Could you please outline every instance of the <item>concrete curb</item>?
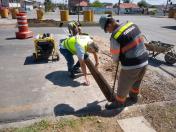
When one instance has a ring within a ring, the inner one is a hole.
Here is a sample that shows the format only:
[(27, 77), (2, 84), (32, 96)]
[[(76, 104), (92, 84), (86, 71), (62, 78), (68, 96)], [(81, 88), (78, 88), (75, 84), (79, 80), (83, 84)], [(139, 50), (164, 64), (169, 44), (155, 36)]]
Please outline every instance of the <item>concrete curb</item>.
[(98, 113), (94, 113), (90, 114), (90, 113), (85, 114), (87, 113), (82, 113), (73, 115), (59, 116), (58, 117), (50, 116), (40, 117), (29, 120), (24, 120), (16, 122), (8, 123), (4, 124), (0, 124), (0, 131), (1, 129), (10, 128), (25, 127), (37, 122), (40, 122), (42, 120), (51, 120), (53, 121), (58, 120), (62, 118), (77, 118), (83, 116), (89, 115), (93, 116), (110, 117), (118, 116), (120, 120), (123, 116), (130, 114), (132, 112), (139, 112), (143, 110), (148, 106), (154, 106), (152, 105), (159, 106), (167, 106), (173, 104), (175, 105), (176, 103), (176, 98), (175, 100), (159, 102), (151, 103), (149, 104), (135, 105), (127, 107), (126, 107), (123, 109), (106, 110), (100, 111)]
[[(30, 27), (62, 27), (60, 26), (65, 27), (66, 27), (69, 22), (68, 20), (67, 22), (65, 21), (66, 22), (52, 20), (52, 19), (41, 20), (33, 19), (28, 19), (29, 28)], [(84, 22), (82, 21), (80, 22), (82, 26), (98, 26), (100, 25), (96, 22)]]
[(15, 23), (13, 24), (0, 24), (0, 28), (16, 28), (17, 26), (17, 24)]

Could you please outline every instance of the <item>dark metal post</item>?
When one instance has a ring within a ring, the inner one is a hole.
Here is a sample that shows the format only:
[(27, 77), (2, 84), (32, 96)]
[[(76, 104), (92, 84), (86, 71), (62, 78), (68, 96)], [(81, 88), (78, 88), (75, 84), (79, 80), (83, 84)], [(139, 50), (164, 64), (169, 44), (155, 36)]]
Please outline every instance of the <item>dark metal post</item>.
[(26, 5), (27, 5), (26, 1), (24, 1), (25, 7), (25, 11), (27, 11), (27, 9)]
[(167, 9), (169, 1), (170, 0), (167, 0), (167, 2), (164, 13), (164, 17), (166, 14)]
[(78, 23), (79, 21), (79, 17), (80, 5), (80, 0), (79, 0), (78, 7)]
[(118, 16), (120, 13), (120, 6), (121, 0), (119, 0), (118, 5)]

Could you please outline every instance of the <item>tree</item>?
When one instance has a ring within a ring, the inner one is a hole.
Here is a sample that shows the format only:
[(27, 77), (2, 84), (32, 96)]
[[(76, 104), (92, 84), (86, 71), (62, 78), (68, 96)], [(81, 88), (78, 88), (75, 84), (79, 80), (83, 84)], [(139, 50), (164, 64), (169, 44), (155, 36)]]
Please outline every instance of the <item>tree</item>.
[(130, 3), (132, 1), (130, 0), (123, 0), (123, 3)]
[(50, 1), (52, 0), (45, 0), (44, 4), (45, 6), (45, 10), (46, 12), (50, 11), (54, 9), (54, 4)]
[(98, 0), (95, 0), (94, 2), (90, 4), (90, 6), (95, 7), (103, 7), (105, 5)]
[(140, 0), (142, 1), (138, 2), (138, 6), (142, 8), (142, 7), (145, 8), (146, 8), (150, 5), (144, 0)]

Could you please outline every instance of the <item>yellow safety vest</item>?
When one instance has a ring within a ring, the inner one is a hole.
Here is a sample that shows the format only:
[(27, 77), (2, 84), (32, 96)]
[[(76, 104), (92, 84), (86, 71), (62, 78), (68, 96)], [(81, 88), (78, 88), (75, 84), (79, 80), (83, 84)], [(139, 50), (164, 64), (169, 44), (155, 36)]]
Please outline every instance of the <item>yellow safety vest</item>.
[(63, 41), (61, 45), (68, 50), (73, 54), (76, 54), (76, 46), (75, 48), (77, 42), (78, 45), (79, 44), (84, 51), (85, 52), (87, 52), (87, 42), (85, 41), (81, 41), (78, 39), (76, 43), (76, 39), (73, 35), (73, 37), (67, 38), (67, 39)]
[(118, 39), (119, 36), (128, 28), (132, 25), (134, 24), (132, 22), (128, 22), (128, 23), (121, 27), (119, 31), (118, 29), (118, 32), (114, 35), (114, 39)]

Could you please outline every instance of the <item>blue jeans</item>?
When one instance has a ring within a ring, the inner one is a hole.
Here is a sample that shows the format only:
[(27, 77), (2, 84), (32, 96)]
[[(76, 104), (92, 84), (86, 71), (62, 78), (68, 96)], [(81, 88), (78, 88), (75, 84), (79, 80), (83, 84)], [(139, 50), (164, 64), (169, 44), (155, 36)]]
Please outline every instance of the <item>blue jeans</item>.
[(73, 55), (69, 50), (60, 48), (60, 51), (61, 53), (65, 58), (67, 62), (68, 71), (71, 72), (73, 72), (81, 67), (80, 66), (79, 60), (74, 66), (74, 60)]

